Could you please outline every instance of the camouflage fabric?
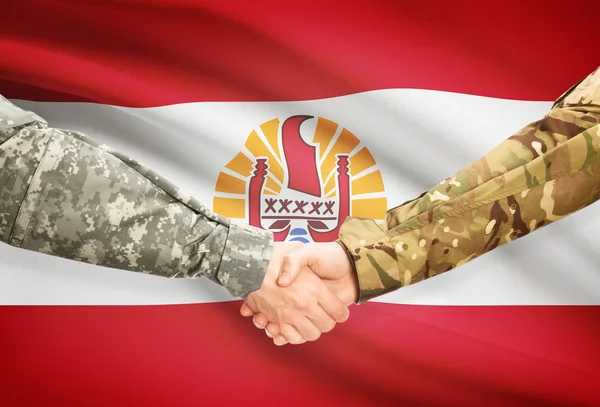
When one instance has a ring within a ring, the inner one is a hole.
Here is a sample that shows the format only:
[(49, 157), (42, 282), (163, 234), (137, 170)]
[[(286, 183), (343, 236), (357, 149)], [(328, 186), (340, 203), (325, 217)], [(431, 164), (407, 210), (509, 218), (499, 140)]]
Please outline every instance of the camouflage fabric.
[(250, 226), (234, 224), (228, 219), (214, 213), (155, 173), (129, 158), (77, 132), (50, 128), (45, 121), (33, 113), (24, 111), (0, 96), (0, 240), (13, 246), (93, 264), (174, 278), (192, 278), (205, 276), (222, 285), (234, 296), (244, 297), (261, 286), (270, 257), (273, 239), (270, 233)]
[(388, 211), (384, 225), (377, 225), (373, 220), (348, 218), (342, 227), (339, 241), (348, 251), (358, 274), (360, 288), (359, 303), (456, 268), (500, 246), (520, 238), (591, 204), (600, 198), (600, 69), (596, 71), (560, 97), (545, 117), (527, 126), (506, 140), (483, 157), (468, 165), (416, 199)]

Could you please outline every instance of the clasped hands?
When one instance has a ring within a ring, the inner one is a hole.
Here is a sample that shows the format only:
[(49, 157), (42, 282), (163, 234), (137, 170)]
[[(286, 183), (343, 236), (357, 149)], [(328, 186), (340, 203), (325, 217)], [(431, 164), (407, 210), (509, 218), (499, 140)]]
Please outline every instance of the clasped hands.
[(278, 242), (274, 244), (272, 256), (263, 283), (260, 288), (249, 295), (241, 309), (241, 314), (247, 317), (254, 316), (254, 324), (261, 329), (265, 329), (267, 335), (279, 346), (289, 343), (296, 344), (317, 340), (321, 334), (332, 330), (337, 323), (345, 322), (349, 316), (348, 306), (358, 299), (358, 285), (357, 278), (343, 247), (336, 242), (320, 243)]

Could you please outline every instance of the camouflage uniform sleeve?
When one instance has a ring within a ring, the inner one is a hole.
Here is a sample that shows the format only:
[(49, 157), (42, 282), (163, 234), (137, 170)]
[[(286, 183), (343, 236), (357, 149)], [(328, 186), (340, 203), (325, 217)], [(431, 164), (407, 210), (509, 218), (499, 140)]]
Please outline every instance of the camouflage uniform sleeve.
[(468, 165), (416, 199), (388, 211), (383, 226), (367, 219), (349, 218), (342, 227), (338, 242), (346, 248), (357, 272), (360, 288), (359, 303), (456, 268), (498, 247), (524, 236), (583, 208), (595, 202), (600, 196), (600, 68), (561, 96), (544, 118), (527, 126), (503, 142), (483, 157)]
[(244, 298), (262, 284), (272, 249), (272, 234), (246, 225), (232, 223), (228, 219), (214, 213), (153, 172), (135, 161), (77, 132), (50, 128), (44, 120), (33, 113), (24, 111), (0, 96), (0, 240), (16, 247), (98, 265), (174, 278), (193, 278), (204, 276), (225, 287), (232, 295)]

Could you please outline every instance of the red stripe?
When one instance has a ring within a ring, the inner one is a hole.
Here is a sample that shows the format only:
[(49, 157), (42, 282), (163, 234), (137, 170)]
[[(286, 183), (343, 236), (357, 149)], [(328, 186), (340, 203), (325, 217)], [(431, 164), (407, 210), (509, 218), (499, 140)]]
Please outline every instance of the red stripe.
[(597, 386), (600, 375), (600, 307), (543, 306), (467, 307), (407, 306), (371, 303), (352, 308), (351, 320), (315, 342), (296, 347), (276, 348), (250, 321), (237, 316), (239, 302), (213, 304), (137, 307), (70, 307), (41, 306), (0, 308), (0, 366), (0, 405), (7, 407), (34, 406), (202, 406), (209, 405), (388, 406), (438, 406), (451, 405), (474, 406), (591, 406), (598, 402)]
[(582, 0), (572, 7), (549, 1), (426, 1), (400, 2), (368, 0), (315, 2), (295, 0), (242, 1), (176, 0), (107, 0), (95, 2), (76, 0), (21, 0), (5, 10), (0, 30), (0, 92), (9, 97), (37, 100), (88, 101), (133, 106), (152, 106), (195, 101), (269, 101), (323, 98), (379, 89), (396, 88), (430, 89), (523, 100), (553, 100), (574, 83), (595, 69), (598, 64), (597, 39), (586, 31), (585, 18), (600, 13), (600, 1)]

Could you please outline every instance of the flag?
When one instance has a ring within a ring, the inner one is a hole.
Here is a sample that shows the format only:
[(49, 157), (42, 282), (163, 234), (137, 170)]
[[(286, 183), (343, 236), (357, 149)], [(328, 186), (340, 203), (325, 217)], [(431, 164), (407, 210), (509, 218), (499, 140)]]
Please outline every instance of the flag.
[[(558, 96), (598, 67), (597, 44), (585, 21), (600, 10), (596, 1), (581, 1), (574, 7), (539, 1), (482, 4), (478, 2), (294, 1), (107, 0), (99, 2), (45, 0), (14, 3), (0, 26), (0, 93), (48, 120), (51, 126), (78, 130), (137, 159), (226, 217), (274, 231), (279, 240), (330, 241), (346, 215), (383, 219), (386, 210), (413, 198), (482, 155), (528, 123), (544, 116)], [(173, 280), (93, 266), (0, 245), (0, 283), (0, 404), (4, 406), (54, 406), (343, 405), (348, 406), (547, 405), (591, 406), (598, 402), (596, 387), (600, 374), (600, 272), (595, 237), (600, 226), (600, 208), (595, 205), (452, 271), (351, 308), (351, 319), (314, 343), (278, 348), (238, 312), (241, 302), (206, 280)], [(351, 162), (346, 191), (334, 189), (338, 157), (347, 156)], [(264, 183), (252, 189), (260, 156), (272, 163)]]

